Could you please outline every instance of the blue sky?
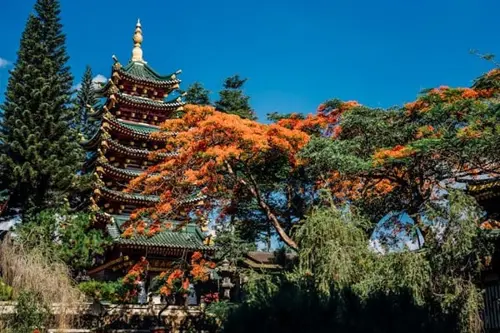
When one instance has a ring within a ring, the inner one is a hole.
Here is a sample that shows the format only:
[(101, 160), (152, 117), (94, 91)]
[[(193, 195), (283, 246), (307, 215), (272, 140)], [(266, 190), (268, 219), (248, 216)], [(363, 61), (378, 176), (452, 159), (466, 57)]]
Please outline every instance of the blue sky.
[[(313, 112), (318, 104), (329, 98), (354, 99), (366, 105), (387, 107), (412, 100), (421, 88), (441, 85), (466, 86), (478, 75), (490, 69), (491, 65), (469, 54), (471, 48), (500, 55), (500, 41), (498, 17), (500, 0), (425, 0), (335, 1), (301, 0), (204, 1), (194, 0), (176, 1), (152, 0), (132, 1), (88, 0), (84, 1), (62, 0), (62, 18), (66, 34), (71, 67), (76, 79), (80, 78), (87, 63), (91, 65), (95, 73), (109, 76), (113, 53), (124, 63), (128, 62), (132, 47), (131, 39), (137, 18), (141, 17), (144, 33), (144, 59), (159, 72), (170, 73), (182, 68), (183, 88), (195, 81), (199, 81), (212, 91), (218, 91), (224, 78), (236, 73), (249, 78), (246, 90), (261, 120), (270, 112)], [(3, 27), (0, 57), (10, 62), (15, 61), (20, 36), (35, 0), (5, 0), (0, 6), (0, 21)], [(9, 68), (0, 60), (0, 92), (2, 101)]]

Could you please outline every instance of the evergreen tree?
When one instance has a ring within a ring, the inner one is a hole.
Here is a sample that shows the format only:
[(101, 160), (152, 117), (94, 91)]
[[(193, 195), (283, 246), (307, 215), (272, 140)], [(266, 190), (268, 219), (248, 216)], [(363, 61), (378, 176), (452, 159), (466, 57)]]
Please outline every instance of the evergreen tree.
[(76, 176), (78, 162), (82, 160), (81, 151), (76, 139), (76, 132), (68, 126), (74, 115), (71, 97), (73, 78), (67, 65), (68, 57), (65, 46), (65, 38), (60, 21), (60, 5), (58, 0), (38, 0), (35, 5), (35, 14), (30, 16), (22, 36), (17, 60), (10, 77), (6, 93), (5, 103), (2, 107), (4, 114), (0, 127), (1, 135), (1, 152), (0, 161), (4, 168), (2, 176), (3, 186), (8, 188), (13, 194), (13, 203), (25, 208), (41, 208), (56, 204), (58, 200), (64, 199)]
[(186, 92), (186, 96), (185, 99), (186, 103), (190, 104), (201, 105), (211, 105), (210, 96), (209, 98), (210, 91), (204, 88), (202, 84), (198, 82), (195, 82), (190, 86)]
[(86, 69), (82, 78), (81, 87), (77, 93), (76, 102), (77, 113), (76, 120), (76, 129), (87, 139), (94, 134), (98, 126), (97, 121), (92, 119), (90, 116), (91, 111), (89, 107), (97, 107), (98, 99), (96, 93), (95, 84), (93, 81), (93, 75), (91, 67), (87, 65)]
[(223, 112), (231, 114), (235, 114), (243, 118), (255, 120), (256, 118), (255, 114), (249, 103), (250, 97), (245, 95), (242, 89), (244, 84), (248, 79), (241, 79), (239, 75), (235, 75), (225, 79), (223, 86), (223, 90), (219, 92), (220, 97), (218, 101), (215, 102), (216, 109)]

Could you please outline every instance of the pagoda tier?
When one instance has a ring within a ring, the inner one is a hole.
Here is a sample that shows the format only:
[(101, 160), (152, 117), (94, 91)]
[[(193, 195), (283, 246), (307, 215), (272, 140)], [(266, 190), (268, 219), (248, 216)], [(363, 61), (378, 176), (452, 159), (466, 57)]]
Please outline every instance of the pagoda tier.
[(177, 112), (182, 111), (185, 104), (180, 96), (172, 100), (166, 101), (162, 99), (155, 100), (147, 97), (133, 95), (120, 91), (112, 81), (109, 81), (107, 85), (97, 92), (103, 97), (107, 98), (107, 102), (105, 108), (118, 118), (135, 122), (143, 122), (156, 126), (175, 115)]
[(96, 168), (96, 172), (101, 175), (101, 174), (109, 178), (125, 182), (127, 183), (141, 175), (143, 171), (141, 170), (125, 169), (113, 166), (107, 162), (102, 163), (98, 162), (98, 166)]
[(94, 149), (99, 146), (102, 140), (112, 137), (117, 142), (123, 145), (150, 150), (157, 150), (165, 145), (165, 142), (168, 137), (176, 134), (176, 133), (161, 131), (159, 127), (145, 123), (133, 122), (116, 118), (108, 111), (100, 113), (100, 116), (101, 125), (98, 131), (89, 139), (80, 143), (85, 149), (90, 150)]
[(134, 94), (142, 94), (146, 95), (152, 99), (164, 98), (174, 90), (179, 88), (181, 81), (175, 76), (182, 71), (178, 71), (169, 75), (162, 76), (155, 72), (147, 63), (141, 62), (131, 62), (127, 65), (122, 67), (117, 61), (113, 67), (112, 79), (119, 86), (121, 90)]
[[(102, 127), (104, 127), (108, 133), (113, 133), (117, 137), (121, 139), (141, 141), (142, 142), (147, 143), (151, 142), (156, 144), (165, 142), (165, 136), (169, 135), (173, 135), (176, 133), (168, 133), (162, 132), (162, 137), (151, 135), (160, 131), (158, 127), (146, 123), (138, 122), (133, 122), (116, 118), (109, 113), (103, 120)], [(154, 147), (154, 149), (158, 149), (158, 147)]]
[(144, 148), (136, 148), (133, 146), (128, 146), (123, 144), (116, 140), (110, 138), (105, 140), (101, 141), (101, 146), (107, 150), (105, 151), (114, 152), (113, 156), (118, 156), (129, 157), (133, 159), (140, 160), (149, 161), (161, 161), (167, 157), (171, 157), (176, 155), (176, 153), (167, 153), (163, 152), (153, 153), (155, 152)]

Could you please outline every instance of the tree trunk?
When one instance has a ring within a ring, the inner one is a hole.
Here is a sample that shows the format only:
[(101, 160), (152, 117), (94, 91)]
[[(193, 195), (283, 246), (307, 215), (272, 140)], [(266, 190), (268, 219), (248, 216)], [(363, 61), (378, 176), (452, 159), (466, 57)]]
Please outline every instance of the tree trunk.
[(273, 226), (281, 240), (290, 247), (295, 250), (298, 250), (298, 246), (291, 237), (289, 237), (276, 216), (272, 211), (260, 194), (259, 190), (255, 181), (250, 174), (249, 178), (253, 184), (249, 184), (247, 181), (236, 176), (230, 163), (226, 161), (225, 163), (229, 173), (235, 177), (236, 181), (245, 186), (257, 200), (258, 204), (263, 210)]

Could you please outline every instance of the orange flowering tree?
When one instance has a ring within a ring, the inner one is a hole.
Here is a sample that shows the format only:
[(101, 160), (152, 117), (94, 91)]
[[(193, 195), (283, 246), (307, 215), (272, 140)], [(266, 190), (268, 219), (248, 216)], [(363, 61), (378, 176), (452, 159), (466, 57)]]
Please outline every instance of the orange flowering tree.
[(170, 270), (162, 272), (158, 277), (156, 277), (154, 282), (158, 289), (160, 295), (169, 297), (174, 294), (185, 296), (189, 294), (190, 283), (194, 284), (208, 281), (210, 276), (211, 271), (215, 268), (216, 264), (213, 262), (204, 258), (201, 252), (194, 252), (189, 263), (180, 263)]
[(357, 105), (342, 113), (340, 121), (334, 117), (328, 135), (313, 138), (300, 156), (307, 162), (309, 170), (317, 177), (317, 186), (331, 191), (335, 200), (354, 203), (365, 210), (376, 222), (391, 211), (406, 211), (424, 230), (424, 223), (419, 219), (422, 206), (439, 193), (438, 189), (446, 183), (454, 182), (459, 175), (481, 173), (488, 173), (500, 177), (500, 102), (500, 70), (496, 68), (477, 79), (471, 88), (451, 88), (444, 86), (424, 91), (415, 101), (398, 108), (386, 110), (369, 108)]
[(357, 101), (350, 101), (344, 102), (338, 99), (331, 99), (319, 105), (316, 113), (305, 116), (297, 113), (293, 113), (285, 115), (281, 115), (274, 113), (267, 115), (269, 119), (276, 122), (279, 125), (291, 129), (303, 131), (311, 135), (320, 134), (324, 136), (336, 138), (342, 132), (342, 127), (340, 122), (344, 113), (354, 108), (361, 106)]
[(120, 300), (124, 302), (129, 302), (133, 301), (138, 297), (139, 291), (139, 283), (144, 280), (146, 273), (148, 269), (149, 263), (144, 257), (141, 257), (139, 261), (135, 264), (132, 267), (122, 279), (122, 287), (119, 291)]
[[(217, 266), (214, 262), (204, 257), (201, 252), (194, 252), (189, 262), (181, 261), (174, 263), (170, 269), (166, 270), (153, 279), (153, 285), (150, 291), (157, 292), (163, 296), (176, 296), (186, 297), (190, 291), (190, 283), (195, 284), (208, 281), (212, 270)], [(140, 289), (140, 282), (144, 281), (150, 264), (146, 258), (141, 257), (138, 262), (134, 264), (122, 279), (120, 288), (117, 291), (119, 300), (123, 302), (133, 302), (137, 299)]]
[[(218, 211), (218, 221), (223, 221), (233, 214), (241, 202), (251, 202), (256, 211), (267, 221), (282, 241), (291, 247), (297, 248), (290, 234), (291, 227), (296, 219), (292, 210), (293, 193), (306, 193), (305, 189), (294, 191), (290, 189), (300, 187), (294, 180), (301, 176), (302, 165), (296, 154), (309, 142), (309, 135), (304, 131), (275, 124), (267, 125), (233, 115), (219, 112), (212, 107), (187, 105), (183, 117), (166, 121), (162, 126), (163, 133), (156, 134), (164, 137), (167, 143), (166, 151), (176, 151), (177, 155), (149, 168), (146, 173), (131, 182), (129, 188), (159, 195), (161, 200), (155, 207), (135, 212), (132, 217), (136, 219), (135, 230), (138, 226), (143, 230), (150, 229), (152, 224), (162, 228), (161, 221), (169, 218), (202, 219)], [(149, 222), (146, 226), (141, 222), (144, 215), (149, 215)], [(173, 132), (177, 135), (164, 135)]]

